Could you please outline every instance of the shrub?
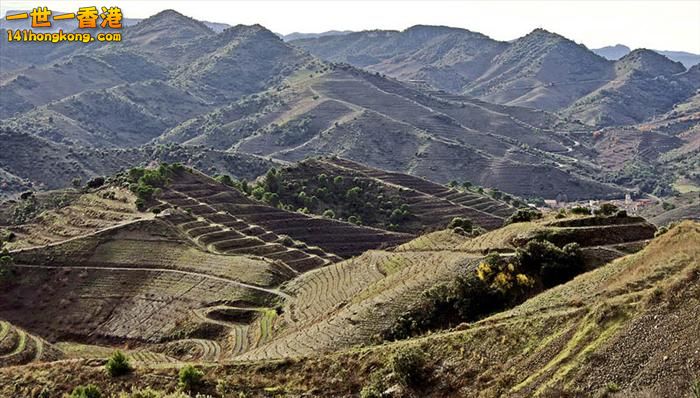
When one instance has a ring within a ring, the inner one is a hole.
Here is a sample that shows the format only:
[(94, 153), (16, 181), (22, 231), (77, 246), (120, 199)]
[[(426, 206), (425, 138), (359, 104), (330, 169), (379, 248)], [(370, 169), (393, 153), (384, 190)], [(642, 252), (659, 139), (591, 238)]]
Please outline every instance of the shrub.
[(117, 350), (112, 355), (109, 359), (105, 367), (109, 375), (113, 377), (117, 377), (131, 373), (133, 369), (127, 357), (121, 351)]
[(200, 370), (191, 365), (187, 365), (180, 369), (178, 378), (179, 382), (178, 384), (181, 389), (188, 391), (190, 391), (200, 385), (205, 374)]
[(328, 209), (322, 213), (323, 217), (330, 218), (332, 219), (335, 218), (335, 213), (333, 210), (329, 209)]
[(276, 169), (272, 167), (267, 173), (264, 179), (264, 184), (266, 191), (274, 193), (279, 192), (279, 182), (278, 173)]
[(72, 186), (76, 189), (78, 189), (80, 188), (82, 184), (82, 179), (79, 177), (77, 177), (71, 180), (71, 182)]
[(509, 224), (523, 222), (528, 222), (542, 217), (542, 215), (539, 211), (528, 209), (519, 209), (506, 220), (506, 224)]
[(100, 389), (94, 385), (90, 384), (86, 386), (81, 386), (75, 387), (69, 397), (70, 398), (101, 398), (102, 396)]
[(594, 211), (594, 214), (598, 216), (610, 216), (615, 214), (619, 210), (618, 207), (610, 203), (603, 203), (599, 208)]
[(572, 214), (579, 215), (589, 215), (591, 214), (591, 210), (585, 207), (580, 206), (577, 206), (572, 208), (571, 207), (570, 211)]
[(360, 392), (360, 398), (382, 398), (383, 394), (381, 390), (377, 386), (373, 385), (366, 385), (368, 386), (364, 386)]
[(93, 189), (98, 188), (104, 185), (105, 181), (105, 177), (97, 177), (90, 179), (86, 184), (88, 188), (92, 188)]
[(391, 356), (390, 356), (388, 365), (390, 370), (394, 373), (400, 383), (405, 386), (414, 386), (419, 384), (422, 379), (425, 362), (425, 354), (417, 348), (402, 348)]
[(360, 225), (362, 224), (361, 220), (358, 216), (352, 215), (349, 217), (348, 218), (348, 222), (352, 223), (353, 224)]
[(525, 272), (531, 274), (538, 272), (544, 286), (549, 287), (568, 281), (576, 275), (581, 272), (583, 265), (580, 253), (580, 246), (576, 243), (571, 243), (565, 246), (562, 250), (550, 242), (545, 240), (532, 240), (526, 244), (525, 248), (519, 248), (516, 252), (516, 260)]
[(448, 225), (448, 228), (455, 230), (456, 228), (460, 228), (464, 231), (466, 232), (470, 232), (473, 228), (473, 224), (471, 220), (459, 217), (456, 217), (452, 219)]
[(22, 193), (21, 192), (20, 199), (22, 200), (26, 200), (33, 196), (34, 194), (34, 192), (32, 191), (26, 191)]
[(690, 387), (691, 398), (700, 398), (700, 378), (698, 378), (691, 382)]
[(221, 183), (228, 186), (233, 187), (235, 184), (232, 178), (228, 175), (219, 175), (215, 177), (216, 180)]
[(614, 393), (619, 392), (620, 390), (620, 388), (616, 383), (612, 382), (611, 382), (606, 384), (606, 388), (607, 392)]

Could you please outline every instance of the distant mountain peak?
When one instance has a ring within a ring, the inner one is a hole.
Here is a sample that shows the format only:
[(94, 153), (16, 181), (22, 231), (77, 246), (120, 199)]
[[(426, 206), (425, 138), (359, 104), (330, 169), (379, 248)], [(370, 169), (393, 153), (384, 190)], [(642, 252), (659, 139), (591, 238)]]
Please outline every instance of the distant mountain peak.
[(282, 41), (282, 39), (276, 34), (263, 26), (259, 24), (247, 25), (239, 24), (225, 29), (220, 35), (226, 40), (247, 36), (248, 37), (256, 36), (257, 38), (267, 40)]
[(177, 11), (170, 9), (166, 9), (140, 22), (137, 26), (142, 29), (156, 27), (161, 28), (170, 27), (182, 29), (184, 27), (193, 27), (208, 32), (214, 32), (202, 22), (182, 14)]
[(570, 41), (570, 40), (556, 33), (547, 30), (543, 28), (537, 28), (524, 36), (526, 37), (549, 38)]
[(172, 9), (168, 9), (160, 12), (148, 18), (141, 21), (132, 27), (130, 27), (129, 41), (145, 44), (148, 43), (172, 43), (177, 40), (185, 40), (214, 34), (214, 31), (202, 22), (186, 16)]
[(676, 62), (661, 54), (653, 50), (643, 49), (636, 49), (624, 56), (616, 62), (616, 69), (620, 72), (627, 73), (631, 71), (639, 71), (654, 75), (666, 75), (684, 72), (685, 68), (680, 62)]

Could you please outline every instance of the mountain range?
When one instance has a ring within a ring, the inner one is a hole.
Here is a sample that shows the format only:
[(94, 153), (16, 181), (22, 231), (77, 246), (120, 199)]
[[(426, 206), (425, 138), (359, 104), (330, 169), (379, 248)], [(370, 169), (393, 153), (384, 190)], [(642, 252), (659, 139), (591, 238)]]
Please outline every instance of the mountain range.
[[(42, 179), (35, 170), (30, 174), (13, 156), (6, 156), (0, 165), (4, 185), (17, 188), (3, 192), (9, 196), (30, 185), (54, 187), (75, 177), (88, 178), (123, 167), (116, 161), (111, 168), (89, 167), (64, 159), (65, 147), (80, 147), (85, 160), (121, 149), (205, 147), (213, 155), (198, 158), (198, 168), (215, 173), (226, 172), (220, 159), (228, 154), (252, 161), (293, 162), (312, 156), (337, 155), (376, 167), (413, 174), (443, 183), (455, 180), (499, 189), (523, 197), (607, 198), (621, 196), (625, 190), (667, 192), (681, 171), (669, 165), (661, 169), (665, 178), (630, 177), (622, 162), (612, 170), (599, 166), (610, 150), (601, 151), (600, 138), (617, 134), (614, 129), (592, 134), (603, 126), (633, 125), (633, 130), (675, 118), (674, 106), (690, 100), (700, 84), (700, 66), (686, 70), (682, 65), (648, 50), (637, 50), (612, 63), (570, 40), (541, 29), (511, 43), (497, 42), (481, 34), (448, 27), (416, 26), (403, 32), (383, 31), (361, 32), (285, 42), (264, 27), (237, 25), (218, 33), (204, 23), (171, 11), (164, 11), (125, 29), (122, 43), (80, 45), (38, 45), (46, 52), (21, 42), (3, 47), (0, 74), (0, 123), (10, 140), (51, 150), (61, 166)], [(686, 147), (696, 139), (696, 132), (672, 131), (658, 132), (667, 144), (641, 158), (634, 149), (629, 157), (647, 167), (656, 167), (667, 152)], [(194, 153), (177, 149), (180, 160), (191, 160)], [(154, 157), (139, 155), (138, 162), (150, 162)], [(241, 174), (235, 166), (229, 174), (249, 178)]]
[[(603, 126), (638, 123), (670, 110), (674, 104), (693, 95), (700, 85), (692, 68), (688, 70), (681, 64), (664, 57), (653, 57), (658, 53), (647, 50), (638, 50), (626, 53), (616, 61), (605, 59), (584, 46), (554, 33), (539, 28), (511, 42), (499, 42), (479, 33), (457, 28), (417, 25), (402, 31), (367, 31), (291, 41), (297, 45), (324, 59), (336, 62), (344, 62), (418, 84), (425, 83), (448, 92), (473, 96), (486, 101), (509, 105), (525, 106), (557, 112), (588, 124)], [(650, 98), (637, 98), (625, 109), (611, 109), (600, 104), (619, 101), (616, 97), (627, 97), (642, 89), (652, 91)], [(637, 62), (638, 54), (655, 61)], [(661, 92), (665, 98), (655, 98)]]

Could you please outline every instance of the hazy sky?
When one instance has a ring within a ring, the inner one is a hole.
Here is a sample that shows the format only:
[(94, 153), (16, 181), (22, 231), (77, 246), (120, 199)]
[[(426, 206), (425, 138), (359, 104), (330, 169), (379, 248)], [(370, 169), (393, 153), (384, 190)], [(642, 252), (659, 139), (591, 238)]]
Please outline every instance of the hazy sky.
[(260, 24), (278, 33), (287, 34), (293, 32), (319, 32), (331, 30), (403, 29), (416, 24), (446, 25), (465, 28), (483, 33), (500, 40), (510, 40), (524, 35), (538, 27), (553, 31), (593, 48), (619, 43), (635, 48), (640, 47), (663, 50), (679, 50), (700, 53), (700, 0), (670, 1), (613, 1), (599, 0), (579, 1), (575, 0), (547, 1), (436, 1), (400, 0), (378, 1), (371, 0), (357, 1), (324, 0), (308, 1), (280, 0), (233, 1), (127, 0), (91, 0), (77, 1), (55, 0), (1, 0), (0, 12), (3, 16), (7, 9), (25, 9), (37, 6), (43, 6), (62, 11), (75, 11), (80, 6), (120, 6), (124, 12), (125, 17), (144, 18), (164, 9), (171, 8), (198, 19), (231, 24)]

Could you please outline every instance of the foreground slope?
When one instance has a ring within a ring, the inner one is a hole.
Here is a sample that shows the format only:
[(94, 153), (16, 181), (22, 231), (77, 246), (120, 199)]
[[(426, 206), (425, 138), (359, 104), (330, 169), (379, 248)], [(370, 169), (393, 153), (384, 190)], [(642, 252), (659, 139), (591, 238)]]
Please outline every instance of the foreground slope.
[[(461, 325), (453, 330), (404, 341), (336, 352), (325, 355), (311, 355), (281, 362), (241, 362), (205, 367), (205, 380), (199, 391), (213, 393), (218, 380), (223, 380), (237, 392), (263, 397), (274, 391), (277, 396), (293, 396), (308, 393), (318, 396), (357, 396), (364, 385), (388, 390), (390, 396), (516, 396), (588, 396), (622, 390), (622, 396), (683, 396), (689, 393), (689, 383), (700, 375), (700, 364), (697, 360), (699, 303), (700, 224), (684, 222), (651, 242), (645, 249), (580, 276), (565, 284), (545, 292), (510, 310), (472, 324)], [(176, 370), (168, 367), (142, 368), (117, 383), (107, 377), (101, 367), (90, 366), (88, 362), (76, 362), (70, 365), (60, 363), (0, 371), (9, 382), (2, 387), (8, 392), (28, 383), (47, 385), (54, 391), (65, 391), (73, 387), (60, 376), (67, 365), (76, 373), (75, 379), (97, 383), (104, 391), (117, 392), (131, 385), (149, 386), (164, 390), (174, 389)], [(418, 369), (422, 382), (410, 388), (393, 384), (386, 358), (408, 347), (413, 347), (425, 352), (425, 362)], [(350, 312), (346, 325), (355, 325)], [(313, 320), (313, 313), (300, 306), (311, 317), (302, 319)], [(353, 284), (343, 283), (351, 291)]]

